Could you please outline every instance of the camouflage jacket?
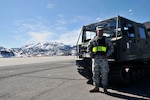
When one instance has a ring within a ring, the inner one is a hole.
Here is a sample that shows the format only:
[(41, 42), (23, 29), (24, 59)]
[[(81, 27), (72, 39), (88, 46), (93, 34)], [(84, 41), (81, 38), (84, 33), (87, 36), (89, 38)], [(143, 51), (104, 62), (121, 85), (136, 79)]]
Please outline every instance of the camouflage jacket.
[[(97, 40), (103, 38), (101, 37), (97, 37), (97, 36), (91, 40), (88, 45), (87, 50), (87, 51), (91, 57), (93, 55), (92, 50), (93, 47), (98, 45)], [(114, 47), (111, 41), (110, 42), (110, 38), (109, 40), (106, 36), (105, 38), (105, 42), (108, 49), (107, 48), (106, 56), (110, 56), (114, 51)]]

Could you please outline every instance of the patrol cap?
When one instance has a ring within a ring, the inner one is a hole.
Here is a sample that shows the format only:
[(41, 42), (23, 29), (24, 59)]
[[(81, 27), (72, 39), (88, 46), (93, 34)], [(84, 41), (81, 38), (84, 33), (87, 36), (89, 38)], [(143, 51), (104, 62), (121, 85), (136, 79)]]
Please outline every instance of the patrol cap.
[(100, 30), (99, 31), (101, 30), (102, 32), (103, 28), (102, 26), (98, 26), (97, 25), (96, 30)]

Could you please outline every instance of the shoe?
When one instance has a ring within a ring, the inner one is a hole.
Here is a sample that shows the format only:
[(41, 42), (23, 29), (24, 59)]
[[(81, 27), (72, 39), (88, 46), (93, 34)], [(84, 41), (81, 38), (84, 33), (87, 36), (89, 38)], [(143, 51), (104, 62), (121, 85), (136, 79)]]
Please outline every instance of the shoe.
[(91, 79), (90, 78), (87, 82), (87, 84), (89, 84), (93, 85), (93, 80)]
[(106, 88), (104, 88), (104, 94), (108, 94), (108, 92)]
[(95, 88), (89, 91), (90, 92), (99, 92), (99, 88), (96, 88), (95, 86)]

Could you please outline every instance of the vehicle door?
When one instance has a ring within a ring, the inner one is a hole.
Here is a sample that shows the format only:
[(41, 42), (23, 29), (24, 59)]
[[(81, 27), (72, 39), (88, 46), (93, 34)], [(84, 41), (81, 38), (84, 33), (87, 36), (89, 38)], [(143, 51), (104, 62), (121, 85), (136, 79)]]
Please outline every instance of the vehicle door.
[(140, 25), (142, 26), (139, 25), (138, 27), (139, 35), (140, 49), (142, 55), (145, 56), (149, 53), (149, 48), (148, 39), (148, 35), (146, 34), (146, 30), (144, 26)]
[(140, 51), (139, 42), (141, 41), (138, 41), (138, 33), (137, 35), (135, 28), (136, 30), (135, 25), (135, 23), (131, 22), (127, 20), (126, 19), (123, 23), (123, 29), (124, 39), (124, 43), (126, 46), (124, 52), (125, 50), (124, 54), (125, 53), (129, 59), (134, 59), (138, 57), (136, 56), (139, 56)]

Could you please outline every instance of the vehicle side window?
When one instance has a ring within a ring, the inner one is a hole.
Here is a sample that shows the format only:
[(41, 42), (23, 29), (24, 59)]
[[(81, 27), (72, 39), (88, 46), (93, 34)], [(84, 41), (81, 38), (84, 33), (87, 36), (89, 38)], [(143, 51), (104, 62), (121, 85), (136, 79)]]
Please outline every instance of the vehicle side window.
[(139, 30), (140, 38), (142, 39), (146, 39), (146, 36), (145, 29), (141, 27), (139, 27), (138, 30)]
[(134, 27), (132, 24), (128, 23), (124, 23), (124, 34), (131, 38), (135, 38), (135, 34)]
[(96, 33), (91, 31), (86, 31), (86, 39), (87, 41), (93, 39), (96, 35)]

